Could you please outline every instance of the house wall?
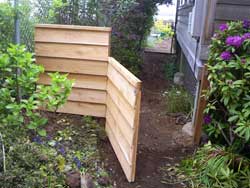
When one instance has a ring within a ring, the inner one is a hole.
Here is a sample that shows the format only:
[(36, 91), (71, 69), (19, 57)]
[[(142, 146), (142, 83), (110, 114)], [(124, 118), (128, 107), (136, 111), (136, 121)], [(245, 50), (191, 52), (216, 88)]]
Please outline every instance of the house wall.
[[(185, 3), (178, 8), (177, 15), (177, 29), (176, 33), (177, 37), (177, 41), (180, 46), (181, 50), (181, 54), (180, 62), (182, 69), (182, 71), (185, 75), (185, 85), (188, 90), (192, 93), (194, 93), (194, 88), (199, 89), (200, 84), (201, 72), (203, 65), (208, 60), (209, 48), (214, 31), (218, 28), (220, 24), (225, 23), (229, 21), (235, 21), (239, 20), (250, 19), (250, 0), (195, 0), (198, 2), (199, 1), (203, 3), (203, 10), (197, 12), (201, 15), (197, 17), (200, 19), (195, 21), (201, 22), (201, 33), (199, 39), (199, 43), (197, 46), (197, 41), (191, 35), (188, 31), (189, 25), (189, 13), (192, 12), (194, 6), (193, 2), (188, 4), (188, 0), (179, 0), (178, 3)], [(197, 102), (198, 97), (196, 97)], [(196, 109), (193, 110), (196, 112)]]
[[(177, 12), (177, 23), (176, 34), (178, 43), (180, 46), (185, 57), (187, 63), (188, 63), (191, 70), (191, 74), (193, 74), (192, 76), (198, 79), (199, 75), (199, 70), (201, 66), (202, 68), (202, 64), (198, 57), (199, 47), (199, 43), (196, 39), (192, 37), (188, 30), (189, 26), (189, 16), (190, 12), (192, 12), (194, 5), (193, 1), (186, 1), (185, 5), (180, 5)], [(181, 3), (181, 1), (178, 2)]]
[[(203, 35), (201, 41), (200, 58), (202, 61), (206, 61), (208, 58), (208, 54), (209, 52), (208, 47), (211, 42), (211, 39), (214, 33), (214, 31), (218, 29), (220, 24), (225, 23), (231, 21), (237, 21), (241, 20), (250, 19), (250, 0), (206, 0), (203, 2), (207, 1), (207, 3), (211, 8), (209, 9), (208, 7), (207, 12), (206, 19), (207, 19), (203, 29)], [(215, 5), (211, 5), (211, 2), (216, 2), (216, 4)]]

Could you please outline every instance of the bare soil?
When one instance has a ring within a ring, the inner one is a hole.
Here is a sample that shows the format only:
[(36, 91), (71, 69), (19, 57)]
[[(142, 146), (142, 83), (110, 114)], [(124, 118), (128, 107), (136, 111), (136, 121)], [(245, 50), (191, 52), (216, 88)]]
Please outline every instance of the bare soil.
[(162, 183), (163, 178), (163, 174), (160, 169), (165, 166), (173, 166), (178, 163), (184, 158), (192, 154), (193, 152), (192, 138), (182, 133), (182, 125), (175, 124), (178, 116), (168, 115), (166, 112), (166, 102), (163, 94), (171, 85), (171, 83), (164, 79), (164, 75), (153, 75), (149, 72), (144, 72), (142, 78), (143, 83), (142, 98), (142, 104), (140, 122), (139, 142), (138, 149), (137, 166), (136, 179), (135, 183), (128, 183), (109, 143), (104, 143), (101, 145), (102, 155), (105, 162), (106, 168), (110, 173), (115, 186), (113, 187), (122, 188), (180, 188), (185, 186), (181, 183), (171, 184)]
[[(128, 183), (118, 161), (112, 148), (108, 140), (106, 139), (101, 139), (99, 146), (100, 154), (106, 170), (110, 175), (111, 179), (108, 181), (116, 188), (181, 188), (186, 186), (181, 183), (168, 183), (165, 181), (168, 176), (166, 178), (161, 170), (162, 167), (168, 167), (176, 165), (184, 158), (192, 154), (194, 149), (192, 143), (192, 138), (182, 133), (182, 127), (184, 126), (177, 123), (178, 115), (170, 115), (166, 113), (166, 102), (163, 94), (169, 87), (170, 89), (172, 83), (164, 79), (164, 71), (158, 70), (158, 74), (150, 72), (148, 66), (159, 66), (158, 62), (152, 62), (152, 57), (149, 62), (144, 63), (144, 66), (141, 78), (143, 82), (142, 97), (142, 102), (140, 122), (139, 140), (137, 162), (136, 181), (133, 183)], [(49, 119), (54, 119), (55, 122), (65, 118), (70, 120), (69, 124), (82, 126), (82, 117), (80, 116), (58, 114), (56, 119), (53, 114), (48, 114)], [(53, 126), (47, 126), (47, 132), (52, 136), (57, 131), (63, 128), (55, 123)], [(104, 126), (105, 122), (103, 119), (98, 119), (99, 123)], [(173, 175), (169, 174), (169, 179), (173, 179)], [(168, 61), (173, 60), (171, 56)]]

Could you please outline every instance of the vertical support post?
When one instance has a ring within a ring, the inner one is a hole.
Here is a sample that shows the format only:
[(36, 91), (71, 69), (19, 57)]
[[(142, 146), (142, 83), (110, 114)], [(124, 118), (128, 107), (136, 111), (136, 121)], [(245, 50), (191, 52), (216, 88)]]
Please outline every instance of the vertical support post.
[(198, 101), (197, 110), (195, 115), (194, 126), (194, 143), (198, 145), (200, 142), (202, 131), (203, 119), (204, 115), (204, 111), (206, 107), (206, 100), (204, 95), (203, 97), (203, 91), (209, 88), (209, 83), (207, 79), (208, 74), (207, 67), (208, 66), (204, 66), (202, 74), (202, 77), (201, 84), (198, 97)]
[(16, 16), (15, 14), (15, 42), (16, 44), (20, 44), (20, 28), (19, 13), (18, 7), (19, 5), (19, 0), (15, 0), (14, 2), (15, 12)]
[[(15, 12), (15, 44), (20, 44), (20, 28), (19, 11), (19, 0), (15, 0), (14, 2)], [(17, 100), (20, 104), (20, 102), (22, 98), (21, 89), (18, 82), (18, 78), (21, 74), (21, 72), (20, 68), (17, 68), (16, 72), (17, 86)]]

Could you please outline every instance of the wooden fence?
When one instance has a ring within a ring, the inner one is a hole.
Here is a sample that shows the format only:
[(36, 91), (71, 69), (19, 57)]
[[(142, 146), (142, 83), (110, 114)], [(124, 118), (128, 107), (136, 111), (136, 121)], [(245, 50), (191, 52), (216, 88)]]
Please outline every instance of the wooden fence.
[(69, 73), (69, 78), (76, 80), (72, 92), (68, 99), (67, 103), (57, 111), (60, 112), (73, 114), (88, 115), (106, 118), (106, 131), (113, 148), (127, 178), (129, 182), (135, 181), (136, 158), (139, 127), (139, 121), (141, 94), (141, 81), (137, 78), (113, 58), (109, 58), (110, 44), (110, 28), (58, 25), (37, 25), (35, 32), (35, 42), (36, 62), (44, 66), (46, 72), (40, 77), (39, 84), (50, 84), (50, 79), (46, 73), (52, 72)]

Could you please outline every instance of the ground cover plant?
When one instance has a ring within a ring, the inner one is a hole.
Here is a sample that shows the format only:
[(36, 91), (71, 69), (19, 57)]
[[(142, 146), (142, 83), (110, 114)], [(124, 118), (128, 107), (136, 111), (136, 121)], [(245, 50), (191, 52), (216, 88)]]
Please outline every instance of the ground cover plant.
[(167, 103), (166, 105), (168, 114), (169, 113), (183, 113), (187, 115), (192, 113), (193, 105), (193, 98), (189, 92), (184, 88), (181, 86), (172, 86), (169, 90), (164, 93), (165, 98), (166, 98)]
[[(50, 73), (51, 83), (49, 86), (36, 84), (40, 74), (44, 71), (43, 67), (34, 63), (33, 53), (28, 53), (24, 46), (15, 45), (12, 45), (0, 54), (0, 95), (1, 99), (0, 104), (0, 133), (1, 137), (0, 144), (1, 148), (0, 153), (0, 187), (10, 188), (15, 187), (25, 188), (38, 187), (67, 187), (72, 182), (72, 176), (78, 178), (78, 181), (73, 181), (80, 184), (80, 175), (85, 176), (92, 174), (89, 178), (92, 184), (97, 187), (109, 187), (109, 181), (105, 179), (108, 176), (104, 169), (97, 149), (98, 143), (98, 136), (101, 130), (99, 124), (90, 118), (74, 117), (68, 119), (66, 115), (60, 116), (55, 113), (66, 101), (72, 89), (73, 80), (68, 80), (66, 75), (62, 75), (58, 73)], [(53, 113), (46, 113), (40, 109), (50, 110)], [(74, 123), (72, 119), (78, 119)]]
[(249, 167), (250, 129), (249, 123), (250, 115), (250, 87), (249, 83), (250, 73), (250, 21), (238, 21), (221, 25), (218, 32), (214, 35), (210, 49), (210, 53), (207, 66), (208, 70), (209, 89), (204, 94), (207, 99), (207, 106), (204, 112), (204, 129), (211, 143), (199, 149), (195, 156), (189, 160), (185, 162), (183, 169), (191, 178), (194, 187), (207, 187), (211, 188), (220, 187), (238, 188), (236, 187), (246, 188), (250, 187), (249, 177), (250, 171)]

